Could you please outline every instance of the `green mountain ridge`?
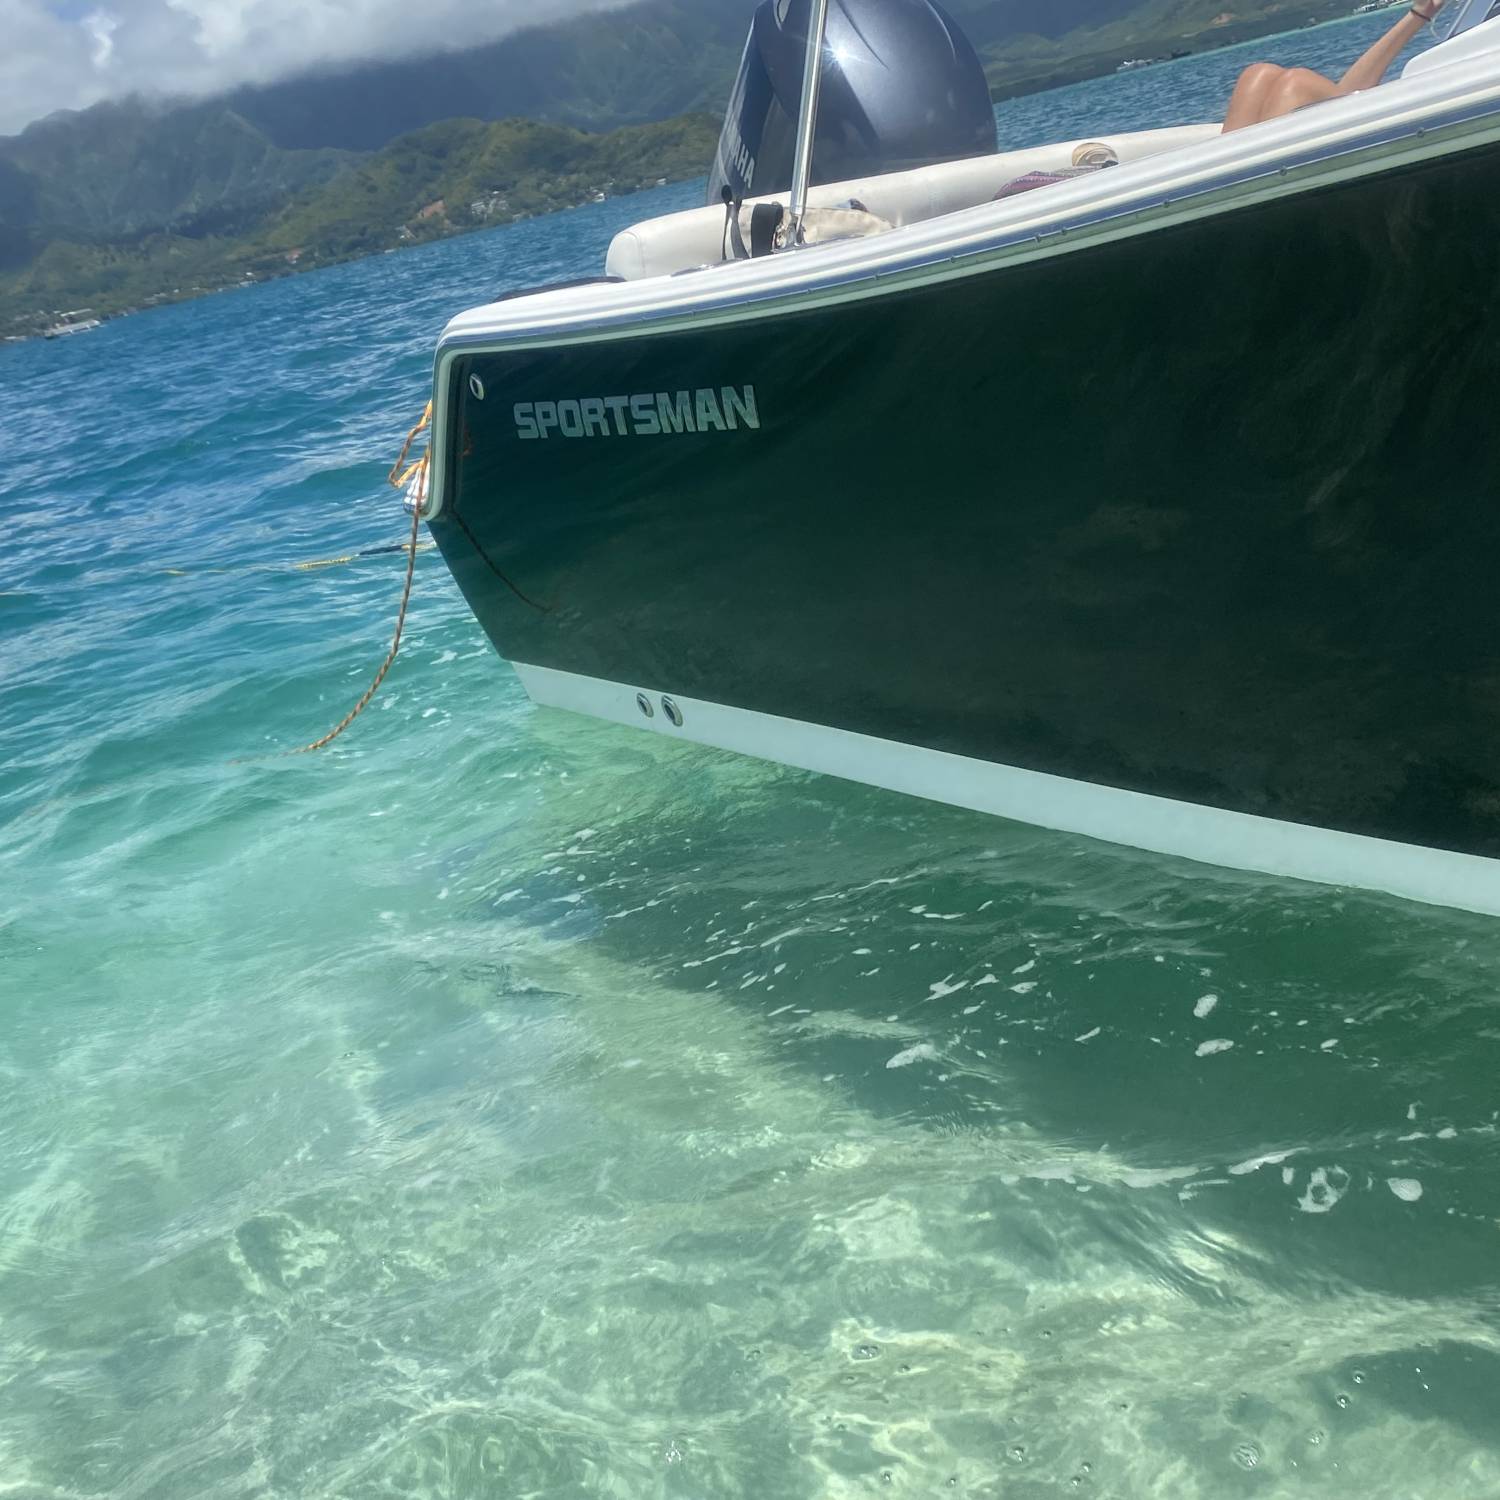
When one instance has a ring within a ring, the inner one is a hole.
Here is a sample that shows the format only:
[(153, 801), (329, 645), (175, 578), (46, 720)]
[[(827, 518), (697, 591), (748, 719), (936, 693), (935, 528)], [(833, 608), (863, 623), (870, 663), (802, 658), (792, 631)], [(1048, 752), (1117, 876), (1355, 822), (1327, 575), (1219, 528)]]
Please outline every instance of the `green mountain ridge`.
[(53, 239), (25, 266), (0, 275), (0, 333), (15, 337), (41, 332), (63, 312), (85, 306), (98, 316), (174, 300), (523, 218), (702, 171), (718, 137), (717, 117), (701, 113), (597, 135), (534, 121), (451, 120), (416, 131), (267, 210), (234, 233), (186, 233), (171, 228), (113, 240)]
[(244, 210), (284, 199), (288, 194), (332, 177), (352, 160), (349, 152), (335, 149), (287, 150), (274, 146), (260, 129), (224, 105), (209, 104), (173, 109), (111, 102), (72, 116), (42, 122), (0, 147), (7, 166), (28, 175), (35, 184), (31, 221), (40, 229), (96, 235), (119, 236)]

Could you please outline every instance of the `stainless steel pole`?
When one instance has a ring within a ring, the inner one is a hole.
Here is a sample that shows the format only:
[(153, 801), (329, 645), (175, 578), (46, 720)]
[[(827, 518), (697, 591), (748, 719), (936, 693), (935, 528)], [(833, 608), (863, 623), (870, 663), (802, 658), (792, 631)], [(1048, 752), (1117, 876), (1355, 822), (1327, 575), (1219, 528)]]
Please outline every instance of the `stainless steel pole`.
[(782, 247), (793, 247), (800, 243), (809, 187), (820, 90), (828, 5), (828, 0), (811, 0), (806, 53), (800, 105), (797, 142), (788, 216), (782, 239)]

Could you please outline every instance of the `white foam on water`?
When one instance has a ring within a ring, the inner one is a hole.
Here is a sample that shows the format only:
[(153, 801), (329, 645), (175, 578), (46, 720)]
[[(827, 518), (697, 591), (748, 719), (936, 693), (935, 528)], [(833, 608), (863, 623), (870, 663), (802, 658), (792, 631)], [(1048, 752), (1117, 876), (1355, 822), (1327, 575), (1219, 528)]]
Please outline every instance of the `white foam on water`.
[(967, 987), (969, 982), (965, 980), (954, 981), (954, 976), (950, 974), (943, 980), (931, 984), (927, 1000), (939, 999), (958, 992)]
[(1269, 1165), (1279, 1165), (1295, 1154), (1294, 1149), (1255, 1157), (1228, 1167), (1227, 1171), (1233, 1176), (1243, 1176), (1259, 1171), (1261, 1167)]
[(1314, 1168), (1310, 1174), (1307, 1187), (1298, 1200), (1298, 1206), (1301, 1211), (1311, 1214), (1323, 1214), (1331, 1212), (1348, 1192), (1350, 1183), (1349, 1175), (1340, 1166)]
[(921, 1043), (907, 1048), (888, 1059), (885, 1065), (886, 1069), (897, 1069), (906, 1067), (920, 1061), (935, 1061), (939, 1058), (937, 1051), (931, 1044)]

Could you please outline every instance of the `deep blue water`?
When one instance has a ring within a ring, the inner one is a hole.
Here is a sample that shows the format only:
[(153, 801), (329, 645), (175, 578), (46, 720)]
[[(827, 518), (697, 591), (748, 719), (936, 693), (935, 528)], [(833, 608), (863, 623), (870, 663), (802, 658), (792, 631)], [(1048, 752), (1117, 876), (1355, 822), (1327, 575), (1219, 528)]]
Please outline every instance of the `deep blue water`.
[[(0, 350), (1, 491), (11, 523), (0, 623), (0, 1491), (16, 1497), (817, 1497), (912, 1495), (1492, 1500), (1500, 1491), (1500, 929), (1490, 920), (1149, 858), (535, 710), (482, 638), (433, 555), (419, 558), (410, 641), (373, 710), (320, 758), (273, 758), (340, 719), (383, 655), (401, 581), (399, 557), (306, 572), (288, 565), (399, 540), (405, 523), (382, 474), (424, 399), (434, 339), (449, 314), (508, 287), (594, 272), (616, 228), (697, 199), (691, 184), (114, 322), (90, 336)], [(1333, 27), (1010, 103), (999, 111), (1006, 143), (1214, 116), (1254, 55), (1337, 67), (1380, 22)]]

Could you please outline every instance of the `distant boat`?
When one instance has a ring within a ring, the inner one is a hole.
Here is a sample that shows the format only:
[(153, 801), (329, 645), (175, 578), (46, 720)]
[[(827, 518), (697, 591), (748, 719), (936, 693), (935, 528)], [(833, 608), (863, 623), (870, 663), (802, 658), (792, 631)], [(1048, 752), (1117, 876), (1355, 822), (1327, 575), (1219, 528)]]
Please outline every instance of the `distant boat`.
[(43, 331), (43, 338), (51, 339), (89, 331), (102, 326), (103, 320), (98, 318), (89, 318), (81, 320), (62, 322), (53, 325)]
[(766, 0), (757, 13), (705, 206), (632, 226), (615, 237), (602, 279), (490, 303), (453, 319), (437, 344), (430, 490), (414, 499), (476, 616), (536, 702), (1019, 820), (1220, 865), (1360, 887), (1500, 915), (1500, 423), (1500, 0), (1455, 0), (1441, 40), (1390, 83), (1225, 136), (1216, 122), (994, 154), (994, 117), (974, 50), (927, 0)]
[(1137, 58), (1123, 61), (1117, 67), (1116, 72), (1126, 72), (1146, 68), (1153, 65), (1154, 60)]

